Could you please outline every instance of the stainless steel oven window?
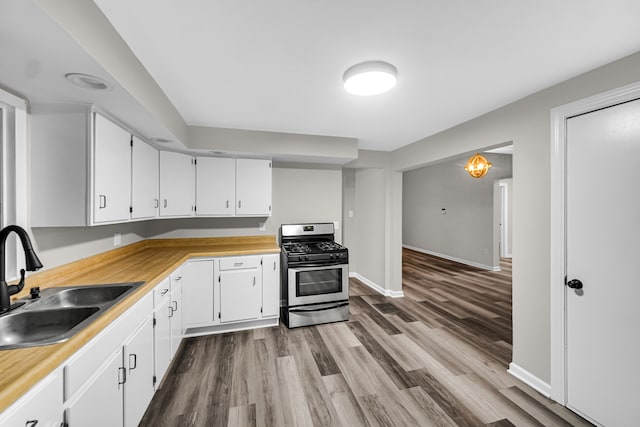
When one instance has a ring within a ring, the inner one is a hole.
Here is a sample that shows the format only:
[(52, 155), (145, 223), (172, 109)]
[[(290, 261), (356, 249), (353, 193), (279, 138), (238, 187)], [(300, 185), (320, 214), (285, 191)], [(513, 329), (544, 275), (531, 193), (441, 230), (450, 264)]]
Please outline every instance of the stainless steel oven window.
[(300, 271), (296, 272), (296, 296), (299, 297), (337, 293), (341, 293), (343, 288), (342, 277), (342, 267), (337, 268), (317, 270)]

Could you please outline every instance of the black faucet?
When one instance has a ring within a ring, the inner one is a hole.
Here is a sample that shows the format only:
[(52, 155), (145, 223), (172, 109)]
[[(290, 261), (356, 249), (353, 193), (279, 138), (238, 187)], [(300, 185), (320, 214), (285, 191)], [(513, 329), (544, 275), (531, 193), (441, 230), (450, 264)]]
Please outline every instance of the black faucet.
[(0, 231), (0, 314), (4, 313), (10, 310), (11, 306), (10, 296), (16, 294), (22, 290), (24, 286), (25, 272), (24, 268), (20, 270), (20, 282), (16, 285), (8, 286), (5, 279), (5, 251), (6, 239), (11, 232), (15, 232), (20, 238), (25, 255), (25, 266), (27, 271), (35, 271), (43, 267), (32, 247), (30, 239), (27, 233), (22, 227), (15, 225), (9, 225)]

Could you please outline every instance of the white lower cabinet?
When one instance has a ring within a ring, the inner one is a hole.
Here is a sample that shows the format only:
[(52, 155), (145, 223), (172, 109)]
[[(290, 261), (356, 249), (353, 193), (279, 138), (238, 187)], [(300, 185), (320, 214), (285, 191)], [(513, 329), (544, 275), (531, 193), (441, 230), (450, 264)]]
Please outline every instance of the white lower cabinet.
[(267, 254), (262, 256), (262, 317), (279, 317), (280, 305), (280, 282), (281, 278), (280, 269), (280, 254)]
[(150, 315), (137, 332), (123, 345), (123, 365), (125, 372), (125, 379), (123, 391), (124, 403), (124, 427), (136, 427), (141, 420), (154, 394), (153, 376), (154, 372), (153, 356), (154, 352), (153, 337), (153, 319)]
[(35, 426), (58, 427), (62, 425), (63, 421), (62, 378), (62, 373), (59, 368), (42, 380), (10, 407), (0, 415), (0, 426), (7, 427), (26, 427)]
[(153, 332), (154, 364), (153, 379), (154, 387), (157, 389), (165, 374), (179, 346), (183, 336), (182, 307), (182, 275), (183, 267), (181, 266), (172, 275), (161, 282), (153, 291), (154, 297), (154, 323)]
[(214, 324), (214, 263), (213, 259), (194, 259), (189, 261), (184, 265), (183, 272), (183, 287), (182, 291), (183, 305), (183, 321), (185, 329), (200, 327), (209, 326)]
[(186, 335), (195, 335), (261, 326), (272, 326), (277, 323), (279, 317), (280, 297), (280, 275), (279, 254), (234, 256), (206, 259), (194, 259), (187, 262), (184, 267), (183, 300), (183, 321)]
[(71, 427), (79, 426), (114, 427), (123, 426), (123, 403), (124, 369), (122, 365), (122, 353), (120, 348), (106, 358), (105, 362), (94, 375), (66, 406), (66, 422)]
[(218, 278), (220, 305), (219, 319), (221, 323), (226, 323), (259, 319), (260, 315), (261, 303), (261, 285), (259, 265), (259, 257), (236, 257), (220, 259)]
[(155, 301), (154, 314), (155, 325), (154, 326), (154, 384), (157, 388), (167, 370), (171, 360), (171, 326), (169, 314), (170, 299), (168, 278), (162, 283), (167, 282), (166, 289), (166, 295), (160, 299)]

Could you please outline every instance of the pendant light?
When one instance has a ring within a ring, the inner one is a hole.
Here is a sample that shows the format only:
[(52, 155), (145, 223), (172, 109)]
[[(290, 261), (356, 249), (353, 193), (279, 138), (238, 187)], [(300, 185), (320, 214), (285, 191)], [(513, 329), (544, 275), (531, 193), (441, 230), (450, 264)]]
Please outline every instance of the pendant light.
[(353, 66), (346, 70), (343, 76), (344, 88), (349, 93), (361, 96), (365, 96), (376, 95), (387, 91), (394, 87), (397, 81), (397, 69), (391, 64), (381, 61), (367, 61)]
[(464, 168), (473, 178), (480, 178), (486, 175), (489, 169), (493, 165), (487, 159), (478, 153), (475, 153), (468, 161)]

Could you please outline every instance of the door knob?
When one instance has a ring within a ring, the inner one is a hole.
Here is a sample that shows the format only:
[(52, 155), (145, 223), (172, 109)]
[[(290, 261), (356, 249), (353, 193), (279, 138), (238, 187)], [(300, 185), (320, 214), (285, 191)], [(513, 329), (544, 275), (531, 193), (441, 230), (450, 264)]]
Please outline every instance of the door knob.
[(568, 287), (574, 289), (581, 289), (583, 288), (583, 284), (580, 280), (576, 279), (572, 279), (574, 280), (570, 280), (567, 284)]

